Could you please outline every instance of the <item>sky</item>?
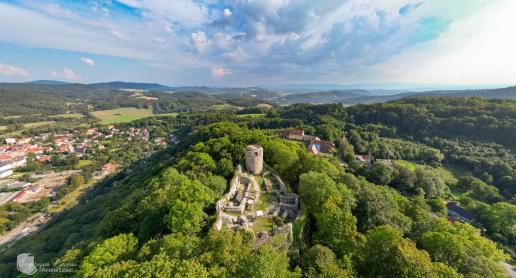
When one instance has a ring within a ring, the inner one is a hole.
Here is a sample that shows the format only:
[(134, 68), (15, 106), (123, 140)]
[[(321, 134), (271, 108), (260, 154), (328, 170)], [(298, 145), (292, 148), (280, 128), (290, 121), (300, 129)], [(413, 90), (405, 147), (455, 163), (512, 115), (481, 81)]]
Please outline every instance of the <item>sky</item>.
[(0, 0), (0, 82), (19, 82), (46, 79), (85, 83), (114, 81), (155, 82), (170, 85), (251, 86), (287, 84), (460, 84), (472, 86), (516, 85), (516, 0), (506, 0), (244, 0), (84, 0), (78, 1), (50, 0)]

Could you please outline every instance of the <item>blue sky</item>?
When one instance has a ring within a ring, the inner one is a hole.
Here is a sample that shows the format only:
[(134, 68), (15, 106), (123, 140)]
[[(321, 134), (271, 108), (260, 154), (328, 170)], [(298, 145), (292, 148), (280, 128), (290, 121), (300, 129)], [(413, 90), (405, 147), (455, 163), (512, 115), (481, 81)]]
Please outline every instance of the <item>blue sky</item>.
[(85, 0), (81, 1), (47, 0), (0, 0), (0, 82), (14, 82), (41, 79), (51, 79), (85, 83), (116, 80), (146, 82), (158, 82), (171, 85), (197, 85), (238, 86), (307, 83), (356, 84), (363, 83), (460, 84), (516, 84), (516, 40), (514, 35), (516, 0), (328, 0), (323, 1), (303, 0)]

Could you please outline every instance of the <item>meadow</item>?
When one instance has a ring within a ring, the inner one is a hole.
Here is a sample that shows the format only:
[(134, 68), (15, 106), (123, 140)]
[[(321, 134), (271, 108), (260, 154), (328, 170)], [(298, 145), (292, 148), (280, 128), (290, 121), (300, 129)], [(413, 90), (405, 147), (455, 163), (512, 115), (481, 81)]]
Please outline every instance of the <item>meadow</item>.
[(97, 111), (91, 112), (93, 116), (101, 120), (101, 123), (106, 125), (111, 124), (133, 122), (131, 121), (137, 120), (143, 118), (157, 116), (169, 116), (173, 117), (177, 116), (177, 113), (157, 114), (153, 114), (152, 109), (139, 109), (131, 107), (126, 108), (120, 108), (108, 110)]

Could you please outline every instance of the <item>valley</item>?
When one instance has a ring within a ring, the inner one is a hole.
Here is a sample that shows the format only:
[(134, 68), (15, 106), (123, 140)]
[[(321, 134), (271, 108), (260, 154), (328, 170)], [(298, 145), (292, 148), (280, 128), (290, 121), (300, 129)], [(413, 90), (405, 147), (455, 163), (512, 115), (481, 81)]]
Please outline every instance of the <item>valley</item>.
[[(14, 169), (13, 181), (23, 176), (71, 172), (67, 182), (40, 196), (51, 202), (6, 203), (3, 209), (26, 213), (6, 236), (18, 239), (3, 247), (2, 272), (11, 273), (13, 256), (21, 250), (58, 259), (57, 263), (77, 265), (76, 272), (87, 278), (97, 272), (140, 276), (144, 266), (159, 267), (160, 262), (195, 265), (184, 273), (195, 270), (216, 277), (219, 270), (231, 277), (246, 272), (250, 264), (265, 277), (269, 268), (282, 275), (295, 272), (290, 264), (297, 265), (303, 271), (332, 272), (337, 278), (355, 271), (367, 276), (385, 266), (400, 271), (409, 266), (388, 259), (405, 260), (411, 255), (411, 273), (446, 273), (445, 277), (456, 275), (502, 275), (505, 271), (500, 262), (514, 259), (514, 187), (516, 166), (514, 156), (514, 101), (476, 98), (420, 96), (381, 104), (347, 106), (340, 104), (299, 104), (284, 106), (225, 96), (204, 109), (171, 110), (153, 113), (156, 100), (145, 99), (146, 104), (104, 110), (92, 104), (82, 117), (75, 116), (76, 112), (47, 116), (63, 124), (25, 128), (16, 134), (5, 133), (8, 144), (1, 149), (7, 154), (19, 149), (43, 149), (37, 153), (27, 152), (27, 167)], [(333, 258), (318, 270), (308, 270), (318, 263), (308, 256), (321, 253), (350, 260), (354, 264), (346, 266)], [(482, 261), (487, 268), (473, 268), (469, 262), (448, 257), (446, 252)], [(406, 252), (378, 254), (375, 250), (380, 243), (393, 248), (408, 248)], [(39, 230), (28, 225), (41, 215), (52, 216)], [(100, 253), (117, 259), (100, 264), (91, 260)], [(181, 99), (198, 99), (199, 95), (183, 93)], [(27, 116), (21, 115), (4, 121), (22, 120)], [(451, 242), (459, 253), (446, 249)], [(230, 250), (224, 259), (217, 257), (225, 250)], [(260, 159), (249, 160), (255, 153), (263, 155)], [(379, 242), (376, 238), (385, 236), (392, 240)], [(266, 267), (260, 263), (276, 258)]]

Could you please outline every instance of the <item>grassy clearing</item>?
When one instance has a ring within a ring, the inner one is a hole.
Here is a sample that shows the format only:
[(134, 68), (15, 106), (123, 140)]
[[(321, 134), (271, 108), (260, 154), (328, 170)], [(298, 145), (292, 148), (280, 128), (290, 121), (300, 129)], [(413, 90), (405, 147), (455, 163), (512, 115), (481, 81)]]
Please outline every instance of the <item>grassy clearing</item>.
[(108, 110), (96, 111), (90, 113), (95, 117), (101, 119), (101, 123), (105, 125), (120, 123), (125, 123), (148, 117), (177, 117), (178, 113), (153, 114), (152, 109), (139, 109), (132, 107), (127, 108), (120, 108)]
[(178, 113), (165, 113), (163, 114), (155, 114), (152, 116), (159, 117), (177, 117), (178, 115)]
[(96, 183), (96, 181), (92, 181), (92, 182), (87, 183), (80, 186), (74, 190), (65, 195), (64, 197), (55, 204), (50, 204), (48, 207), (48, 211), (51, 213), (58, 213), (64, 210), (65, 209), (69, 209), (77, 205), (79, 201), (79, 199), (85, 191), (86, 191)]
[(139, 109), (131, 107), (132, 108), (120, 108), (108, 110), (96, 111), (90, 113), (95, 117), (101, 119), (101, 123), (106, 125), (111, 124), (121, 123), (125, 123), (129, 122), (143, 118), (153, 116), (152, 109)]
[[(15, 136), (20, 134), (24, 131), (28, 129), (33, 128), (52, 125), (56, 123), (55, 121), (41, 121), (43, 122), (39, 122), (29, 123), (23, 124), (22, 128), (21, 128), (17, 130), (5, 133), (2, 135), (9, 136)], [(0, 132), (6, 130), (7, 127), (3, 126), (0, 126)], [(4, 127), (6, 128), (1, 128)]]
[(48, 125), (51, 125), (57, 123), (54, 121), (43, 121), (41, 122), (37, 122), (24, 124), (23, 126), (25, 129), (37, 127)]
[(81, 169), (81, 168), (89, 165), (93, 163), (92, 162), (91, 160), (79, 160), (79, 161), (75, 166), (76, 169)]
[(239, 118), (247, 117), (252, 118), (260, 118), (265, 117), (266, 114), (260, 113), (258, 114), (241, 114), (236, 116)]
[(8, 128), (6, 127), (8, 126), (0, 126), (0, 131), (2, 131)]
[(280, 200), (279, 199), (276, 193), (263, 193), (260, 195), (260, 199), (259, 201), (256, 205), (255, 209), (258, 210), (266, 210), (273, 202), (277, 202)]
[(232, 109), (240, 110), (244, 108), (242, 107), (229, 104), (225, 103), (223, 104), (219, 104), (213, 105), (209, 108), (217, 110)]
[(395, 160), (395, 163), (400, 166), (404, 167), (410, 170), (411, 171), (416, 171), (417, 165), (416, 163), (410, 161), (404, 160)]
[(78, 113), (71, 113), (67, 114), (63, 114), (53, 115), (49, 117), (51, 118), (71, 118), (76, 119), (84, 117), (85, 115)]
[(274, 223), (272, 219), (265, 217), (263, 218), (258, 218), (254, 220), (253, 225), (253, 229), (255, 232), (268, 231), (272, 230)]
[(425, 165), (415, 163), (410, 161), (402, 160), (396, 160), (395, 162), (396, 164), (409, 169), (411, 171), (416, 171), (417, 166), (418, 167), (422, 167), (433, 171), (440, 175), (448, 185), (452, 185), (456, 184), (458, 180), (457, 177), (459, 177), (462, 175), (457, 175), (447, 167), (449, 166), (441, 167), (433, 167)]
[(255, 106), (258, 108), (265, 108), (269, 109), (273, 108), (273, 106), (269, 104), (265, 103), (260, 103)]

